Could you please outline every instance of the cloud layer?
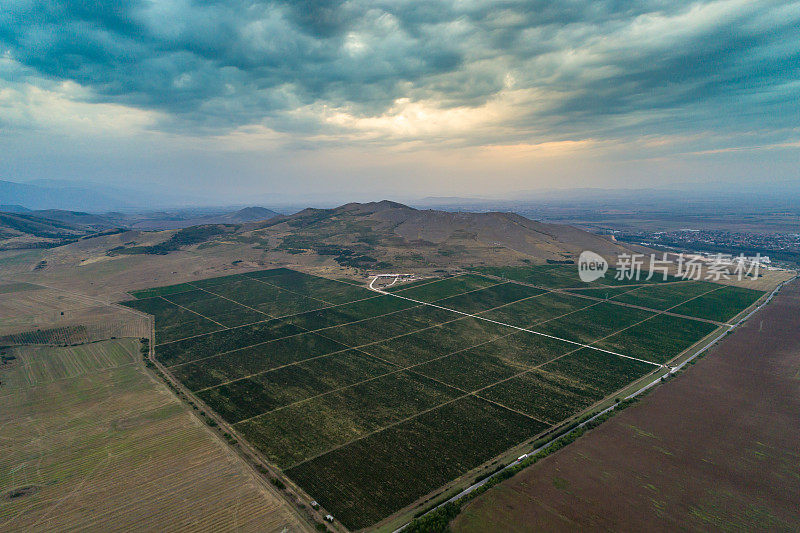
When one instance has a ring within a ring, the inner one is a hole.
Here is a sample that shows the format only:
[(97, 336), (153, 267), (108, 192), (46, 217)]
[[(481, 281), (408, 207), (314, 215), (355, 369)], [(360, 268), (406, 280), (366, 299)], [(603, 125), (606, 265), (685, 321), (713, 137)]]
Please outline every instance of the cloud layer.
[(121, 124), (156, 134), (221, 139), (247, 147), (279, 141), (296, 149), (329, 145), (460, 147), (548, 146), (557, 143), (637, 143), (657, 155), (659, 143), (673, 145), (672, 150), (721, 150), (797, 143), (800, 93), (800, 1), (747, 0), (622, 2), (617, 0), (514, 1), (450, 0), (283, 0), (260, 2), (241, 0), (119, 0), (112, 2), (9, 0), (0, 11), (0, 129), (19, 131), (47, 127), (48, 117), (60, 127), (98, 120), (98, 127), (121, 128), (108, 119), (118, 113)]
[[(204, 128), (214, 131), (254, 124), (307, 133), (357, 125), (359, 120), (384, 116), (408, 103), (426, 107), (432, 115), (454, 108), (479, 112), (492, 105), (510, 108), (492, 117), (520, 135), (616, 132), (667, 120), (666, 128), (680, 129), (688, 120), (709, 128), (736, 128), (753, 115), (752, 106), (773, 111), (759, 117), (760, 127), (790, 127), (785, 108), (798, 97), (800, 3), (753, 1), (723, 1), (687, 4), (662, 0), (634, 3), (611, 1), (524, 2), (438, 1), (280, 1), (274, 2), (173, 0), (159, 2), (128, 0), (104, 3), (13, 0), (0, 19), (0, 41), (6, 56), (47, 79), (72, 81), (91, 91), (86, 100), (158, 111), (175, 120), (171, 127)], [(341, 120), (313, 119), (322, 106)], [(669, 117), (672, 112), (692, 113), (693, 117)]]

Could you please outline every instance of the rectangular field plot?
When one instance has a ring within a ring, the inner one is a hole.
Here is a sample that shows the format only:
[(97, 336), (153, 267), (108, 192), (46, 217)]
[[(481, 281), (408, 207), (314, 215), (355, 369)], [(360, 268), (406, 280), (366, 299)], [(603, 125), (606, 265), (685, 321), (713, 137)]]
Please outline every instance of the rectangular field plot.
[(757, 301), (765, 293), (762, 291), (732, 286), (726, 286), (682, 304), (672, 310), (672, 312), (723, 322), (731, 319), (739, 313)]
[(419, 306), (419, 304), (390, 296), (383, 296), (372, 293), (374, 296), (370, 298), (299, 314), (286, 319), (307, 330), (315, 330), (334, 327), (344, 324), (361, 321), (380, 316), (388, 315), (397, 312)]
[(195, 332), (195, 335), (175, 341), (157, 345), (156, 358), (166, 366), (176, 365), (234, 350), (305, 332), (305, 330), (283, 320), (272, 320), (259, 323), (222, 330), (206, 334)]
[(533, 330), (545, 333), (575, 342), (586, 343), (593, 342), (620, 330), (654, 316), (653, 312), (611, 304), (604, 302), (594, 302), (591, 306), (559, 318), (532, 327)]
[(142, 299), (175, 294), (196, 289), (196, 286), (186, 283), (181, 284), (158, 287), (135, 291), (130, 291), (131, 295), (138, 299)]
[(236, 302), (268, 317), (276, 317), (290, 315), (321, 308), (331, 305), (327, 302), (311, 297), (303, 296), (254, 279), (246, 278), (241, 278), (235, 280), (217, 284), (202, 290), (230, 301)]
[(160, 297), (121, 302), (126, 306), (155, 316), (156, 343), (168, 342), (193, 335), (205, 333), (223, 329), (225, 326), (188, 309), (183, 308)]
[(541, 368), (546, 371), (559, 374), (582, 383), (599, 398), (607, 396), (632, 382), (657, 369), (658, 366), (631, 359), (621, 357), (588, 348), (583, 348), (545, 365)]
[(323, 330), (320, 332), (327, 337), (352, 347), (357, 347), (395, 337), (405, 335), (409, 332), (459, 319), (463, 316), (453, 312), (428, 306), (421, 306), (385, 316), (380, 316), (357, 322)]
[(17, 347), (11, 352), (17, 359), (12, 372), (2, 373), (4, 391), (39, 386), (123, 366), (135, 362), (137, 347), (135, 341), (127, 339), (119, 342), (100, 342), (67, 347), (39, 346)]
[(613, 287), (609, 286), (584, 288), (585, 287), (565, 289), (569, 292), (576, 295), (581, 295), (588, 296), (593, 298), (608, 299), (633, 291), (639, 288), (638, 286), (627, 286), (626, 285)]
[[(646, 280), (644, 274), (640, 280), (632, 279), (616, 279), (617, 271), (612, 268), (599, 280), (589, 283), (582, 282), (579, 278), (577, 265), (534, 265), (532, 266), (485, 267), (474, 268), (476, 272), (499, 277), (505, 279), (518, 281), (548, 288), (592, 287), (663, 283), (663, 275), (657, 274), (650, 280)], [(668, 277), (667, 282), (680, 280), (678, 278)]]
[(314, 333), (302, 333), (222, 353), (198, 360), (170, 367), (170, 371), (191, 390), (196, 390), (206, 388), (271, 370), (289, 364), (346, 350), (346, 346)]
[(639, 287), (627, 292), (611, 297), (615, 301), (660, 310), (670, 309), (686, 301), (712, 291), (722, 289), (720, 285), (702, 281), (693, 281), (674, 284), (665, 284)]
[(524, 332), (516, 331), (511, 334), (477, 346), (413, 367), (414, 371), (426, 375), (463, 390), (471, 392), (501, 381), (574, 350), (576, 346), (565, 342)]
[(536, 324), (556, 319), (560, 317), (594, 305), (596, 301), (560, 293), (548, 293), (536, 297), (523, 300), (501, 307), (479, 313), (481, 317), (519, 327), (530, 327)]
[(459, 396), (460, 392), (425, 377), (408, 372), (394, 372), (365, 382), (277, 409), (236, 426), (248, 440), (263, 450), (269, 459), (282, 468), (286, 468), (385, 427), (452, 400)]
[(510, 304), (517, 301), (524, 300), (544, 294), (544, 290), (534, 288), (514, 283), (504, 283), (486, 288), (477, 290), (436, 301), (437, 305), (465, 313), (474, 314)]
[(451, 385), (464, 392), (470, 392), (511, 377), (523, 371), (521, 367), (515, 366), (500, 358), (486, 353), (481, 348), (473, 348), (414, 367), (414, 372), (433, 378), (440, 382)]
[(197, 395), (229, 422), (235, 423), (312, 396), (388, 373), (394, 368), (390, 365), (359, 352), (352, 350), (283, 367), (257, 375), (207, 389), (200, 390)]
[(508, 406), (549, 423), (556, 424), (591, 405), (603, 397), (593, 388), (577, 379), (550, 372), (535, 370), (498, 384), (481, 392), (480, 396)]
[(404, 297), (427, 302), (432, 302), (440, 300), (463, 293), (485, 288), (502, 283), (482, 276), (466, 274), (468, 275), (455, 276), (436, 281), (423, 281), (406, 285), (401, 285), (396, 288), (390, 288), (390, 292)]
[(331, 512), (349, 529), (363, 528), (409, 504), (450, 480), (475, 467), (505, 450), (543, 431), (548, 425), (473, 397), (465, 397), (402, 423), (373, 434), (287, 470), (287, 474)]
[(366, 346), (362, 346), (362, 350), (400, 366), (407, 366), (421, 363), (431, 359), (449, 354), (491, 341), (497, 338), (514, 333), (514, 329), (469, 317), (456, 315), (453, 321), (425, 329), (409, 330), (405, 334)]
[(716, 326), (710, 323), (662, 314), (611, 336), (594, 344), (594, 346), (659, 363), (665, 363), (716, 329)]
[(197, 289), (169, 295), (162, 296), (161, 298), (222, 324), (226, 327), (233, 327), (265, 320), (271, 318), (264, 314), (202, 290)]
[(330, 304), (341, 304), (369, 297), (373, 295), (369, 290), (342, 282), (305, 274), (285, 268), (274, 269), (250, 273), (247, 276), (291, 292), (306, 296), (312, 297)]
[[(346, 283), (279, 269), (216, 278), (135, 293), (142, 298), (125, 304), (156, 316), (158, 362), (203, 402), (348, 528), (368, 527), (475, 469), (504, 452), (586, 410), (658, 368), (719, 326), (705, 319), (727, 319), (759, 297), (761, 293), (706, 283), (655, 283), (644, 286), (586, 288), (582, 293), (543, 289), (473, 273), (394, 286), (385, 295)], [(501, 270), (543, 287), (575, 287), (576, 267), (551, 266)], [(686, 317), (662, 314), (663, 310), (676, 305)], [(623, 300), (648, 309), (622, 304)]]

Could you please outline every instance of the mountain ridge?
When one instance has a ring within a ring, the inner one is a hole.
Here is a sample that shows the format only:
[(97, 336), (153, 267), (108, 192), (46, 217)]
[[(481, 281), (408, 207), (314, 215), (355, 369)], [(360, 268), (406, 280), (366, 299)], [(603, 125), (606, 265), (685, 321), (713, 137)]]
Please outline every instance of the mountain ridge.
[(540, 261), (575, 261), (582, 250), (589, 249), (608, 258), (629, 250), (624, 246), (604, 237), (569, 226), (538, 222), (515, 213), (501, 212), (473, 213), (418, 209), (388, 200), (378, 202), (350, 203), (334, 208), (322, 209), (308, 208), (292, 215), (277, 217), (266, 222), (247, 227), (244, 231), (268, 233), (282, 240), (278, 247), (297, 253), (304, 251), (329, 251), (338, 246), (343, 250), (370, 255), (383, 248), (384, 255), (416, 247), (446, 257), (487, 256), (489, 250), (504, 249), (514, 256), (526, 257)]

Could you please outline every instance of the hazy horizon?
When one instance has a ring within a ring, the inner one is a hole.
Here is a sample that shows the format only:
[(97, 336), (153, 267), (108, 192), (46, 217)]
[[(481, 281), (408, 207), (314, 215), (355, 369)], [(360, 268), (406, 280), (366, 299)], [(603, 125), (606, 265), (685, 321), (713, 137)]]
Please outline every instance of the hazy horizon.
[[(403, 194), (341, 191), (336, 194), (302, 193), (258, 193), (252, 191), (247, 195), (222, 197), (169, 184), (163, 187), (138, 183), (118, 185), (82, 180), (63, 180), (37, 179), (15, 182), (0, 179), (0, 207), (19, 206), (28, 209), (56, 209), (102, 213), (113, 211), (144, 213), (148, 211), (204, 210), (221, 211), (257, 206), (269, 208), (287, 214), (306, 208), (330, 208), (353, 202), (374, 202), (388, 200), (419, 208), (517, 211), (549, 206), (613, 209), (662, 210), (681, 210), (691, 205), (706, 208), (729, 208), (735, 205), (741, 212), (768, 209), (800, 209), (800, 191), (792, 181), (776, 182), (767, 189), (756, 183), (733, 188), (723, 183), (675, 184), (659, 188), (620, 187), (616, 188), (585, 187), (581, 188), (545, 188), (502, 193), (475, 195), (422, 195), (407, 191)], [(19, 190), (15, 185), (32, 186), (31, 190)]]

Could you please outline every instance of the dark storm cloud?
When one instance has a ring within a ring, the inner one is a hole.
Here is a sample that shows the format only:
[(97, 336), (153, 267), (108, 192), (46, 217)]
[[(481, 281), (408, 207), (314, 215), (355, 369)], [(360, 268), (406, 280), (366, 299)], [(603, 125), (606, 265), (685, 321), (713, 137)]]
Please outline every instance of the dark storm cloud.
[[(546, 132), (556, 137), (680, 131), (711, 128), (746, 130), (762, 126), (789, 127), (797, 116), (800, 3), (759, 1), (685, 3), (670, 1), (635, 2), (591, 0), (554, 2), (536, 1), (381, 1), (285, 0), (272, 2), (191, 0), (159, 2), (132, 0), (111, 2), (14, 0), (0, 12), (0, 52), (46, 79), (74, 81), (90, 90), (93, 101), (119, 103), (163, 112), (169, 118), (165, 128), (218, 131), (249, 124), (264, 124), (277, 130), (313, 132), (326, 126), (289, 115), (294, 109), (313, 104), (345, 108), (357, 116), (381, 115), (400, 98), (438, 102), (443, 107), (480, 106), (509, 87), (539, 91), (547, 96), (519, 109), (509, 124), (508, 138), (536, 136)], [(772, 113), (763, 124), (751, 106), (768, 105)]]

